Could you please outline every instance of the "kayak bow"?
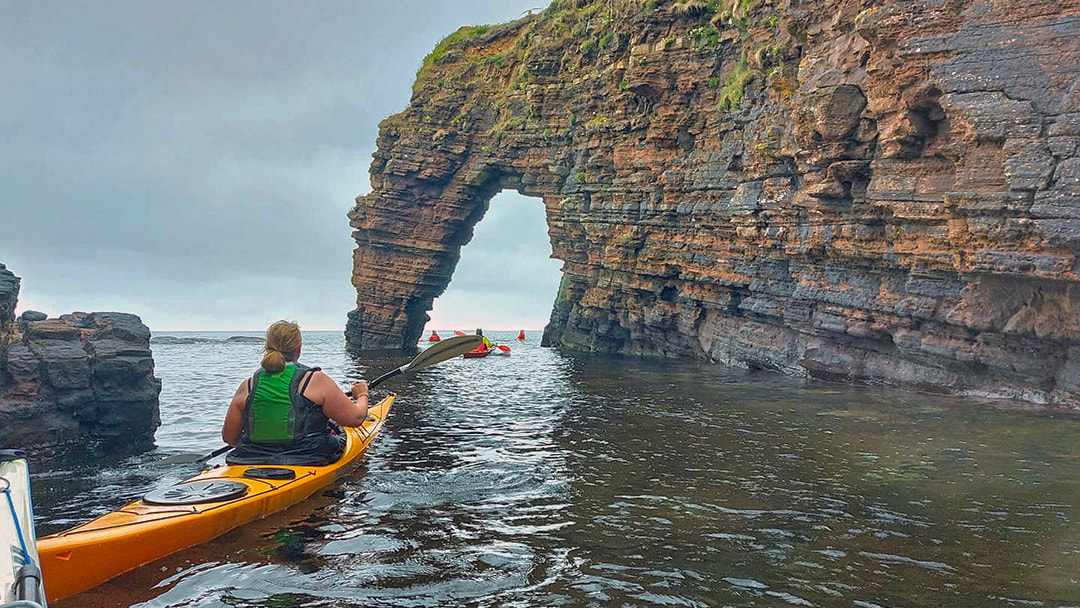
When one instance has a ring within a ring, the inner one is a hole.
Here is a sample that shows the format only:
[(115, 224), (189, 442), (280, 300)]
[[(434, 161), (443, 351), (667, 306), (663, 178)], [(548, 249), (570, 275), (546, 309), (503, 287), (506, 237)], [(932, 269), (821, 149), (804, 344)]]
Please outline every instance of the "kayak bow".
[(0, 603), (4, 606), (21, 606), (26, 608), (44, 605), (44, 596), (41, 587), (41, 573), (38, 567), (38, 557), (35, 551), (35, 533), (32, 512), (28, 461), (24, 451), (0, 449)]
[(368, 419), (360, 427), (346, 428), (346, 446), (341, 458), (335, 463), (325, 466), (246, 465), (217, 467), (171, 487), (152, 492), (112, 513), (66, 531), (41, 538), (37, 544), (48, 600), (53, 601), (85, 591), (119, 575), (186, 548), (211, 540), (232, 529), (300, 502), (357, 468), (364, 451), (382, 428), (396, 396), (392, 394), (369, 409)]

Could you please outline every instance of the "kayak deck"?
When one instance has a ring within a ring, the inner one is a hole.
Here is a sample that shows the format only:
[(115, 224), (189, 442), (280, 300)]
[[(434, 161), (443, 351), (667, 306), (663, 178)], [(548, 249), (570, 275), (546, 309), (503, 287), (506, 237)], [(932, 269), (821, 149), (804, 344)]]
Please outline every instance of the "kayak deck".
[[(369, 417), (361, 426), (346, 429), (346, 448), (338, 462), (324, 466), (246, 465), (216, 467), (183, 482), (220, 481), (247, 486), (244, 495), (232, 499), (197, 504), (175, 505), (150, 504), (141, 499), (80, 526), (39, 539), (37, 545), (48, 600), (53, 601), (88, 590), (123, 573), (181, 550), (213, 539), (236, 527), (284, 509), (307, 498), (359, 466), (361, 456), (382, 427), (395, 397), (391, 395), (369, 408)], [(295, 476), (290, 479), (245, 478), (245, 471), (266, 467), (291, 470)]]
[(7, 606), (11, 602), (25, 601), (41, 603), (44, 597), (39, 584), (28, 584), (28, 580), (39, 581), (41, 576), (35, 572), (38, 562), (35, 551), (35, 533), (32, 512), (29, 465), (26, 455), (22, 450), (0, 450), (0, 604)]

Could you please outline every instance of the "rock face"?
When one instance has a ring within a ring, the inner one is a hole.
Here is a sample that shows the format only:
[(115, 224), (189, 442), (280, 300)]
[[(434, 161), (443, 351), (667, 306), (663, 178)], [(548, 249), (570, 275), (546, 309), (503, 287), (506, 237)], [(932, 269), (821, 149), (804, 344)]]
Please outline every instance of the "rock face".
[(350, 346), (405, 349), (417, 341), (435, 297), (445, 290), (464, 246), (495, 192), (508, 188), (543, 199), (554, 258), (564, 261), (564, 277), (545, 337), (546, 344), (606, 352), (694, 357), (818, 378), (1080, 406), (1080, 3), (1042, 0), (919, 0), (907, 2), (828, 0), (618, 1), (559, 0), (541, 14), (500, 26), (463, 28), (437, 46), (420, 69), (408, 109), (383, 121), (371, 171), (373, 192), (358, 199), (350, 217), (356, 243), (353, 282), (359, 295), (345, 332)]
[[(91, 442), (121, 446), (126, 450), (151, 445), (155, 429), (160, 425), (159, 410), (160, 380), (153, 375), (154, 366), (149, 344), (150, 332), (137, 315), (113, 312), (81, 313), (76, 312), (55, 319), (33, 320), (40, 316), (29, 312), (19, 319), (17, 328), (13, 326), (10, 312), (6, 317), (7, 334), (6, 357), (0, 360), (0, 446), (36, 450), (62, 444)], [(4, 302), (4, 269), (0, 267), (0, 308)], [(14, 281), (17, 296), (18, 277)], [(15, 311), (13, 297), (10, 311)]]
[(16, 308), (21, 282), (4, 264), (0, 262), (0, 392), (3, 388), (5, 380), (4, 367), (7, 348), (11, 341), (15, 329), (14, 312)]

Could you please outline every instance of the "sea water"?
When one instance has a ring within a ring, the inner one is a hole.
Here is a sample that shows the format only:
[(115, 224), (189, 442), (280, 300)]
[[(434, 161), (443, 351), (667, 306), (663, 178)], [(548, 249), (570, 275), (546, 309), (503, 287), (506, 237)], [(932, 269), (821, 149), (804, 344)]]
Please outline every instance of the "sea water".
[[(826, 384), (690, 361), (592, 356), (541, 348), (537, 330), (518, 343), (516, 331), (487, 333), (512, 349), (511, 356), (452, 360), (388, 382), (374, 392), (398, 392), (391, 416), (357, 472), (303, 504), (142, 568), (58, 606), (216, 607), (371, 606), (981, 606), (1078, 606), (1080, 601), (1080, 421), (1076, 414), (912, 393)], [(205, 454), (220, 446), (221, 419), (235, 389), (256, 367), (261, 355), (260, 333), (155, 333), (152, 349), (163, 386), (157, 450), (128, 457), (70, 459), (37, 473), (33, 479), (38, 529), (47, 534), (90, 519), (156, 488), (166, 487), (199, 472), (195, 467), (161, 462), (179, 453)], [(408, 361), (408, 357), (351, 357), (340, 332), (306, 332), (301, 362), (320, 366), (345, 388), (359, 378), (371, 379)]]

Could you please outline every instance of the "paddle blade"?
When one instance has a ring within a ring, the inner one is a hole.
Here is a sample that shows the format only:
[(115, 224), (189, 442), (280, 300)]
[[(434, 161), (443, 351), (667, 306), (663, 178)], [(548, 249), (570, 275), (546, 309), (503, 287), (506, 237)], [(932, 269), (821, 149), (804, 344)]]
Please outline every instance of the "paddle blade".
[(476, 335), (463, 335), (452, 337), (442, 341), (422, 352), (408, 364), (402, 368), (402, 372), (414, 371), (452, 358), (474, 349), (483, 343), (483, 337)]
[(201, 462), (205, 455), (201, 454), (183, 453), (185, 454), (177, 454), (160, 459), (156, 464), (161, 465), (184, 464), (189, 464)]
[(232, 446), (227, 445), (218, 449), (207, 455), (191, 454), (181, 454), (175, 455), (161, 459), (157, 464), (184, 464), (203, 463), (232, 449)]
[(463, 335), (442, 340), (421, 353), (409, 363), (382, 375), (367, 384), (370, 390), (383, 382), (403, 373), (410, 372), (447, 360), (472, 350), (483, 342), (483, 337), (474, 335)]
[(455, 330), (455, 335), (459, 336), (463, 336), (468, 335), (463, 332)]
[(504, 352), (510, 352), (510, 347), (503, 345), (496, 345), (497, 348)]

